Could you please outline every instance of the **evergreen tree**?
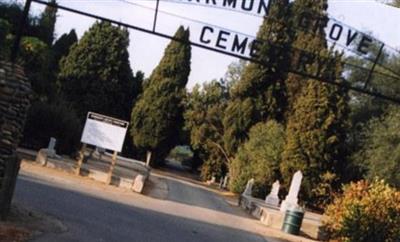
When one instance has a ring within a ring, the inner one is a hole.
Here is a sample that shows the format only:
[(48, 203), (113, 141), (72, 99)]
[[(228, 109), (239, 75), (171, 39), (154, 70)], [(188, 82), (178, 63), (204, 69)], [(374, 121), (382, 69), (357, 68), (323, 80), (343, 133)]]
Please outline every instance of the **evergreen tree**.
[(178, 41), (172, 40), (165, 50), (164, 55), (159, 64), (150, 76), (142, 95), (132, 110), (131, 123), (131, 134), (136, 147), (152, 152), (152, 164), (157, 165), (162, 164), (169, 152), (179, 141), (180, 132), (183, 126), (183, 105), (182, 100), (186, 92), (185, 87), (187, 83), (190, 71), (191, 49), (189, 42), (189, 29), (185, 30), (181, 25), (173, 37), (182, 41)]
[(61, 58), (68, 55), (71, 47), (76, 43), (78, 42), (78, 39), (76, 33), (74, 29), (72, 29), (68, 34), (64, 34), (58, 39), (57, 40), (52, 47), (53, 57), (53, 67), (59, 68), (59, 62)]
[[(286, 142), (281, 165), (281, 171), (287, 188), (293, 175), (297, 170), (301, 170), (304, 176), (300, 196), (310, 206), (322, 207), (328, 202), (332, 194), (327, 194), (333, 188), (337, 188), (346, 162), (346, 133), (348, 114), (348, 96), (346, 91), (342, 88), (311, 79), (307, 79), (298, 96), (294, 101), (292, 113), (288, 117), (286, 132)], [(339, 79), (341, 75), (341, 56), (327, 49), (325, 35), (321, 30), (318, 34), (311, 35), (309, 34), (299, 35), (298, 40), (308, 44), (305, 50), (309, 52), (320, 56), (329, 57), (333, 60), (334, 65), (323, 66), (325, 70), (335, 73), (335, 78)], [(298, 11), (306, 11), (313, 16), (326, 16), (327, 1), (316, 2), (311, 0), (297, 0), (293, 8)], [(308, 66), (308, 71), (312, 73), (323, 64), (316, 61)], [(327, 21), (319, 21), (319, 29), (323, 29)], [(295, 15), (301, 15), (303, 12), (294, 12)]]
[(265, 18), (261, 26), (257, 35), (257, 40), (261, 42), (260, 47), (256, 54), (258, 62), (262, 64), (252, 62), (246, 66), (240, 79), (232, 89), (232, 99), (227, 108), (224, 120), (225, 131), (224, 140), (227, 149), (233, 157), (238, 147), (247, 137), (247, 133), (251, 126), (258, 122), (270, 119), (275, 119), (279, 121), (283, 120), (283, 114), (286, 104), (284, 81), (287, 75), (287, 69), (289, 65), (290, 41), (289, 27), (287, 23), (288, 11), (289, 4), (287, 0), (272, 0), (269, 17)]
[[(307, 0), (296, 0), (291, 4), (290, 11), (290, 25), (292, 34), (293, 42), (292, 46), (294, 49), (291, 56), (292, 66), (295, 66), (300, 54), (298, 50), (302, 50), (319, 55), (318, 51), (326, 48), (325, 33), (321, 30), (327, 18), (321, 12), (317, 10), (318, 6), (315, 6), (315, 1)], [(287, 94), (287, 107), (285, 115), (285, 119), (287, 119), (289, 115), (293, 113), (293, 106), (302, 89), (307, 84), (307, 78), (298, 74), (290, 73), (285, 81), (285, 83)], [(326, 1), (317, 4), (322, 8)], [(308, 24), (304, 25), (304, 19), (308, 19)]]
[(96, 112), (122, 119), (128, 120), (133, 98), (134, 88), (134, 80), (129, 61), (129, 54), (127, 49), (129, 44), (129, 34), (127, 30), (119, 27), (114, 26), (107, 22), (96, 22), (83, 36), (79, 42), (71, 48), (68, 56), (62, 59), (60, 67), (59, 81), (61, 85), (61, 90), (66, 100), (71, 103), (73, 107), (77, 112), (79, 119), (84, 120), (88, 111)]
[[(54, 34), (57, 15), (57, 8), (52, 7), (50, 6), (46, 6), (46, 7), (40, 18), (39, 22), (40, 30), (40, 39), (44, 42), (49, 46), (52, 46), (54, 40), (55, 34)], [(50, 3), (55, 4), (56, 4), (56, 0), (51, 0)]]

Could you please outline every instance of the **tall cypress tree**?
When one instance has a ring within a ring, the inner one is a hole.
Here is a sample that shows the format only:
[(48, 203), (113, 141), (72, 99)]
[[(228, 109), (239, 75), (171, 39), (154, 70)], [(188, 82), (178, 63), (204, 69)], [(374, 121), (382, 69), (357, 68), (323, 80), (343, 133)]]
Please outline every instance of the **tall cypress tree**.
[(81, 119), (85, 118), (88, 111), (97, 112), (123, 119), (129, 119), (130, 109), (131, 109), (134, 84), (134, 77), (130, 66), (128, 49), (129, 41), (129, 33), (126, 29), (115, 26), (107, 22), (96, 22), (83, 36), (80, 41), (71, 48), (68, 56), (62, 59), (60, 66), (60, 73), (58, 79), (60, 83), (62, 93), (67, 101), (71, 103)]
[[(50, 6), (46, 6), (46, 7), (40, 18), (39, 22), (40, 32), (40, 39), (44, 42), (49, 46), (52, 46), (52, 44), (54, 40), (55, 35), (54, 34), (57, 15), (57, 8), (52, 7)], [(53, 0), (49, 2), (55, 5), (56, 1), (57, 0)]]
[(172, 40), (165, 50), (164, 55), (159, 64), (150, 76), (142, 95), (132, 110), (131, 125), (131, 133), (135, 146), (148, 151), (152, 152), (153, 165), (157, 165), (161, 164), (168, 153), (179, 141), (179, 134), (183, 126), (183, 105), (182, 100), (186, 92), (185, 87), (188, 81), (188, 77), (190, 72), (191, 48), (189, 42), (189, 29), (185, 30), (181, 25), (177, 31), (174, 37), (182, 41), (178, 41)]
[(52, 48), (53, 56), (53, 67), (58, 67), (59, 62), (61, 58), (68, 55), (71, 48), (73, 44), (77, 43), (78, 40), (77, 35), (74, 29), (72, 29), (68, 34), (64, 34), (56, 41), (55, 42)]
[[(296, 0), (291, 4), (290, 11), (290, 22), (293, 38), (293, 46), (294, 50), (291, 57), (292, 62), (291, 66), (295, 66), (299, 56), (299, 50), (302, 50), (319, 55), (318, 51), (325, 49), (327, 45), (325, 39), (325, 34), (323, 31), (327, 18), (318, 8), (324, 8), (324, 3), (326, 6), (326, 1), (319, 2), (318, 4), (311, 0)], [(302, 89), (306, 84), (307, 78), (297, 74), (290, 73), (285, 81), (285, 83), (287, 94), (287, 106), (285, 114), (285, 120), (293, 111), (293, 106)], [(305, 22), (309, 24), (304, 24)]]
[[(286, 142), (281, 165), (281, 170), (286, 186), (290, 183), (292, 176), (297, 170), (301, 170), (304, 175), (300, 197), (312, 206), (322, 206), (330, 200), (331, 190), (335, 188), (340, 178), (346, 158), (346, 151), (345, 147), (348, 112), (348, 99), (347, 92), (342, 88), (310, 79), (302, 79), (302, 87), (296, 98), (293, 98), (292, 111), (287, 115)], [(314, 54), (332, 58), (334, 65), (324, 66), (325, 69), (335, 73), (335, 78), (340, 78), (341, 72), (340, 56), (327, 48), (325, 34), (321, 31), (314, 34), (305, 33), (298, 34), (296, 42), (307, 51)], [(297, 0), (294, 4), (295, 15), (300, 16), (305, 11), (314, 16), (326, 16), (327, 1), (316, 2), (311, 0)], [(316, 62), (308, 66), (308, 71), (312, 72), (317, 68), (321, 68), (321, 63)], [(319, 29), (323, 29), (327, 21), (319, 21)]]
[(236, 85), (232, 88), (232, 99), (227, 108), (224, 120), (225, 133), (224, 137), (226, 148), (233, 157), (239, 145), (247, 138), (247, 133), (251, 126), (261, 121), (272, 119), (279, 121), (283, 120), (283, 115), (286, 104), (284, 81), (287, 75), (287, 69), (289, 65), (290, 41), (290, 30), (287, 19), (288, 17), (288, 0), (272, 0), (270, 9), (269, 16), (265, 18), (257, 34), (257, 40), (262, 43), (256, 54), (258, 63), (250, 63), (246, 66), (240, 79)]

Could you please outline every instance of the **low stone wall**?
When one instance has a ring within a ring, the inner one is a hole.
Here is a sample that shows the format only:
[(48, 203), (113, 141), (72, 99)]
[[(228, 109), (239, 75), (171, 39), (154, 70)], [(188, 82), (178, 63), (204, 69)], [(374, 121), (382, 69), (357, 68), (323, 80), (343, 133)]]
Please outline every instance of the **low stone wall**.
[(19, 170), (20, 160), (16, 154), (16, 149), (21, 139), (27, 113), (30, 103), (31, 87), (29, 82), (26, 78), (23, 69), (20, 67), (4, 61), (0, 61), (0, 218), (4, 219), (8, 214), (17, 176)]
[[(262, 200), (252, 197), (244, 195), (240, 195), (239, 202), (240, 207), (246, 211), (254, 217), (260, 220), (261, 223), (269, 227), (274, 229), (281, 230), (284, 220), (285, 214), (281, 212), (278, 207), (273, 207), (269, 206)], [(306, 212), (301, 226), (301, 235), (309, 237), (313, 239), (324, 240), (326, 239), (326, 235), (322, 232), (321, 215), (309, 212)]]

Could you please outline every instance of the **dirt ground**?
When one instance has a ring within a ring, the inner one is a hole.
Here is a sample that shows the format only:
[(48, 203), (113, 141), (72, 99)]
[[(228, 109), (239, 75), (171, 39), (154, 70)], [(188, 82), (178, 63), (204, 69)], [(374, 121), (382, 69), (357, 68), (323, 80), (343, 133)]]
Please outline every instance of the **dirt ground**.
[(60, 233), (66, 231), (67, 229), (60, 221), (47, 215), (43, 214), (24, 208), (17, 204), (13, 204), (10, 215), (7, 221), (0, 221), (0, 242), (24, 242), (41, 235), (41, 234), (50, 232), (55, 233)]

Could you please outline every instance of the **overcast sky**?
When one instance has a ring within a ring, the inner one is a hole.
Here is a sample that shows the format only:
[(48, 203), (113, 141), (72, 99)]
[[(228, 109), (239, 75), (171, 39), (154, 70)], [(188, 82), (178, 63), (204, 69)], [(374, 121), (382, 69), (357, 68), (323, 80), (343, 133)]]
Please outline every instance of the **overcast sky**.
[[(174, 3), (161, 0), (159, 10), (178, 16), (173, 16), (159, 12), (156, 31), (172, 35), (181, 24), (191, 28), (191, 40), (197, 43), (204, 25), (215, 25), (242, 33), (255, 36), (262, 19), (256, 13), (259, 0), (255, 0), (253, 15), (238, 11), (228, 11), (223, 9), (204, 7), (188, 4), (188, 0), (173, 0), (182, 3)], [(391, 46), (400, 49), (400, 9), (394, 8), (372, 0), (329, 0), (329, 15), (361, 31), (370, 32), (376, 37)], [(148, 29), (152, 29), (156, 0), (58, 0), (59, 4), (95, 14)], [(129, 49), (131, 64), (134, 71), (141, 70), (148, 76), (158, 63), (169, 40), (136, 31), (130, 31), (130, 37), (131, 41)], [(195, 83), (199, 83), (217, 78), (223, 77), (228, 65), (238, 59), (221, 54), (198, 48), (192, 47), (192, 70), (190, 75), (188, 87), (191, 88)], [(73, 28), (77, 31), (79, 38), (92, 25), (95, 20), (64, 11), (59, 11), (55, 33), (59, 36)], [(37, 12), (44, 8), (40, 5), (33, 3), (33, 11)], [(223, 0), (215, 0), (220, 7)], [(203, 3), (208, 0), (198, 0)]]

